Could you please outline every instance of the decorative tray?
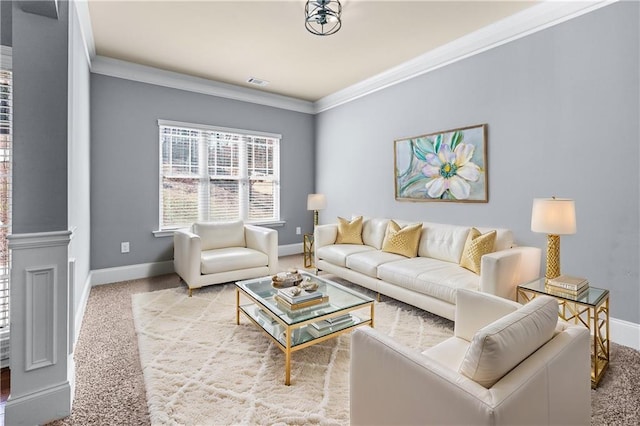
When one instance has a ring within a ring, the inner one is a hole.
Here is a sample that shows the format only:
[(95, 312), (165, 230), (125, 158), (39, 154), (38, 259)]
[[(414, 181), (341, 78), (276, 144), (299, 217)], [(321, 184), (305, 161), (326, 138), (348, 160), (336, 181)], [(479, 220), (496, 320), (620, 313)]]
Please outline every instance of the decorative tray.
[(296, 271), (294, 272), (282, 272), (272, 276), (272, 286), (275, 288), (285, 288), (287, 287), (296, 286), (301, 283), (303, 279), (301, 274)]

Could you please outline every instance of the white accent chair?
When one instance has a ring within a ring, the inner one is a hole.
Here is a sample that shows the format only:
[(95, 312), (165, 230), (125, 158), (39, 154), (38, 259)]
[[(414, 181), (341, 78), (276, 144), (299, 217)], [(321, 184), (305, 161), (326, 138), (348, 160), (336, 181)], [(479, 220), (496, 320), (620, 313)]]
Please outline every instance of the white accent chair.
[(193, 289), (210, 285), (277, 274), (278, 262), (278, 236), (277, 231), (264, 227), (245, 224), (241, 221), (232, 222), (204, 222), (194, 223), (190, 229), (178, 230), (174, 232), (174, 265), (176, 273), (184, 280), (188, 287), (190, 297)]
[(354, 330), (351, 341), (350, 397), (351, 425), (584, 425), (590, 424), (591, 406), (589, 333), (586, 328), (558, 321), (557, 300), (543, 295), (524, 306), (489, 294), (459, 289), (457, 294), (455, 336), (421, 353), (407, 348), (373, 329), (367, 327)]

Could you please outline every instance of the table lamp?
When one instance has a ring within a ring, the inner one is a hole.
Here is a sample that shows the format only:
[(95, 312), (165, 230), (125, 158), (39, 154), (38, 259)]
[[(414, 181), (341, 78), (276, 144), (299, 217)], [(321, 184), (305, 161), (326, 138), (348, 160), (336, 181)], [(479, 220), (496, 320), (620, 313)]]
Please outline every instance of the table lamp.
[(324, 194), (309, 194), (307, 201), (307, 210), (314, 210), (314, 227), (318, 225), (318, 211), (325, 209), (327, 204), (326, 202), (326, 198)]
[(571, 199), (562, 199), (554, 197), (542, 199), (543, 198), (533, 200), (531, 223), (532, 232), (547, 233), (546, 271), (545, 275), (547, 279), (552, 279), (560, 276), (560, 235), (576, 234), (575, 202)]

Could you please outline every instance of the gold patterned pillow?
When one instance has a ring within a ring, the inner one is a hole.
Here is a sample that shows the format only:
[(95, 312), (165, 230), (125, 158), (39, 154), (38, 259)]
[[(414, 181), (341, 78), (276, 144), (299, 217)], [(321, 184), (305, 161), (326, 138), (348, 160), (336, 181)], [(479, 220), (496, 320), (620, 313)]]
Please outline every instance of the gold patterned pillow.
[(416, 257), (422, 230), (422, 223), (407, 225), (401, 228), (395, 221), (390, 220), (387, 227), (382, 247), (382, 251), (398, 254), (411, 258)]
[(362, 235), (363, 221), (363, 216), (359, 216), (349, 221), (338, 216), (338, 232), (335, 244), (352, 244), (363, 245)]
[(481, 259), (483, 255), (493, 252), (497, 233), (495, 230), (484, 234), (482, 234), (476, 228), (472, 228), (469, 233), (464, 248), (460, 263), (461, 266), (479, 275), (481, 271)]

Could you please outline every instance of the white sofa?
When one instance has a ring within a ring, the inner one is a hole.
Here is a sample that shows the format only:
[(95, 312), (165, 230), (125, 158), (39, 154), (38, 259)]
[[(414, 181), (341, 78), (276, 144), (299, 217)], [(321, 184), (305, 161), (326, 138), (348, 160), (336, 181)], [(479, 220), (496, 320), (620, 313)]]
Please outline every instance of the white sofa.
[(176, 273), (184, 280), (188, 287), (190, 297), (193, 289), (209, 285), (270, 275), (277, 273), (278, 263), (278, 236), (277, 231), (263, 227), (245, 224), (241, 221), (226, 222), (194, 223), (190, 229), (178, 230), (174, 232), (174, 265)]
[[(362, 232), (363, 244), (335, 244), (338, 233), (338, 224), (327, 224), (316, 226), (314, 233), (314, 259), (317, 270), (328, 272), (375, 291), (449, 319), (454, 319), (457, 290), (461, 288), (483, 291), (515, 301), (517, 285), (537, 278), (540, 273), (541, 249), (532, 247), (515, 247), (511, 230), (477, 227), (480, 232), (485, 233), (495, 229), (497, 233), (494, 252), (483, 256), (481, 260), (481, 275), (476, 274), (459, 265), (466, 239), (472, 227), (423, 222), (417, 257), (411, 258), (381, 250), (389, 218), (364, 218)], [(395, 220), (401, 226), (410, 222)]]
[(564, 425), (586, 425), (590, 424), (591, 406), (589, 332), (585, 327), (573, 325), (558, 320), (556, 300), (543, 295), (523, 307), (513, 302), (484, 293), (459, 290), (454, 336), (421, 353), (407, 348), (369, 327), (359, 328), (353, 332), (351, 340), (350, 389), (350, 419), (352, 425)]

